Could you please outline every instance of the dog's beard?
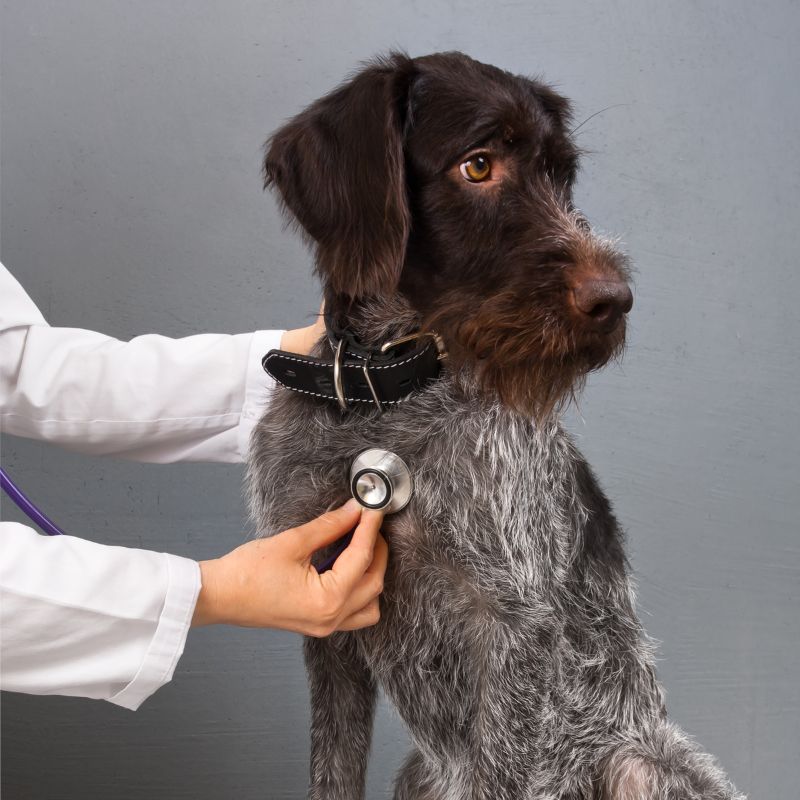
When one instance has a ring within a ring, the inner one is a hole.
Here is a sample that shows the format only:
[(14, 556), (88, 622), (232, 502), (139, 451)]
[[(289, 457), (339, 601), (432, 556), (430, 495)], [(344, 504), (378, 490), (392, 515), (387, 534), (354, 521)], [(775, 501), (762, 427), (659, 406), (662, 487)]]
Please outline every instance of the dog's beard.
[(624, 348), (625, 336), (625, 319), (609, 335), (588, 332), (545, 306), (517, 309), (496, 296), (474, 308), (462, 309), (458, 315), (452, 307), (430, 314), (425, 326), (437, 330), (443, 337), (449, 352), (448, 366), (455, 370), (468, 368), (481, 391), (490, 396), (495, 396), (505, 405), (519, 413), (543, 421), (561, 412), (582, 391), (589, 373), (620, 357)]

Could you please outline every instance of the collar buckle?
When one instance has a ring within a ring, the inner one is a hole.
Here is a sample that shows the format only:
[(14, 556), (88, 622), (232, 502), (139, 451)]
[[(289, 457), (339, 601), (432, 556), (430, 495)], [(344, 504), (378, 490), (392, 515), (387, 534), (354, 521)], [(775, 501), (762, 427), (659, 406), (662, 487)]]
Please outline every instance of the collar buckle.
[[(342, 379), (342, 369), (341, 365), (345, 350), (345, 341), (343, 337), (338, 343), (335, 352), (333, 368), (333, 376), (334, 388), (338, 404), (341, 410), (347, 411), (349, 407), (344, 391)], [(369, 373), (369, 366), (372, 355), (370, 351), (365, 359), (362, 369), (365, 380), (379, 414), (383, 414), (383, 407)]]
[(434, 331), (418, 331), (418, 332), (406, 335), (383, 343), (380, 348), (380, 352), (384, 353), (393, 348), (401, 344), (411, 341), (417, 341), (422, 338), (429, 337), (433, 339), (436, 346), (438, 355), (436, 359), (441, 360), (447, 358), (448, 354), (443, 340), (439, 334)]
[[(383, 354), (400, 345), (410, 342), (416, 342), (425, 337), (431, 337), (434, 341), (437, 351), (437, 360), (444, 360), (448, 355), (443, 339), (435, 331), (420, 331), (386, 341), (381, 346), (379, 352)], [(342, 363), (345, 353), (345, 337), (343, 336), (336, 345), (334, 356), (333, 373), (334, 388), (338, 404), (341, 410), (347, 411), (349, 407), (345, 394), (342, 379)], [(369, 373), (369, 366), (373, 351), (369, 351), (366, 356), (362, 368), (363, 374), (378, 413), (383, 413), (383, 407)]]

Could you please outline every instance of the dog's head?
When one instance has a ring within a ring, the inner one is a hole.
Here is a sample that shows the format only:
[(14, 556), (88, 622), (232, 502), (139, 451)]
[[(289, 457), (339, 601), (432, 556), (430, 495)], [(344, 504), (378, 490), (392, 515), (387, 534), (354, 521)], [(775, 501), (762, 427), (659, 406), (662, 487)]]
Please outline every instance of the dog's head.
[(323, 281), (327, 306), (337, 314), (368, 297), (402, 295), (425, 322), (445, 339), (453, 367), (470, 364), (482, 387), (518, 410), (544, 416), (580, 386), (586, 374), (622, 351), (625, 335), (625, 315), (633, 304), (624, 259), (610, 242), (595, 235), (571, 201), (579, 154), (569, 135), (569, 102), (546, 85), (473, 60), (460, 53), (444, 53), (413, 59), (397, 53), (370, 63), (345, 84), (307, 108), (269, 139), (264, 167), (265, 184), (277, 186), (284, 205), (315, 245), (317, 269)]

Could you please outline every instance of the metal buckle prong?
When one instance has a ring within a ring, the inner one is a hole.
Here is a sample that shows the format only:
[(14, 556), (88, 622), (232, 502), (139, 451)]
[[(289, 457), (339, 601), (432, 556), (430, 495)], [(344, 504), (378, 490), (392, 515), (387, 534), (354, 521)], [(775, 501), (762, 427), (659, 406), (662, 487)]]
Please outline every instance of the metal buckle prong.
[(367, 384), (369, 388), (379, 414), (383, 414), (383, 408), (370, 376), (368, 367), (370, 362), (371, 352), (362, 366), (363, 373)]

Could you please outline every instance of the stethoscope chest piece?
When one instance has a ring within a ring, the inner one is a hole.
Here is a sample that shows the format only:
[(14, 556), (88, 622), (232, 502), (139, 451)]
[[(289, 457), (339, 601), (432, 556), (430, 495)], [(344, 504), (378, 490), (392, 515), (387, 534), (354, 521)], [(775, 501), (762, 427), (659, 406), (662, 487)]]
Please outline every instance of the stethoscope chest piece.
[(353, 497), (365, 508), (379, 509), (389, 514), (399, 511), (409, 502), (412, 492), (412, 482), (410, 470), (400, 457), (393, 453), (382, 449), (370, 449), (359, 454), (352, 464), (350, 472), (350, 486)]

